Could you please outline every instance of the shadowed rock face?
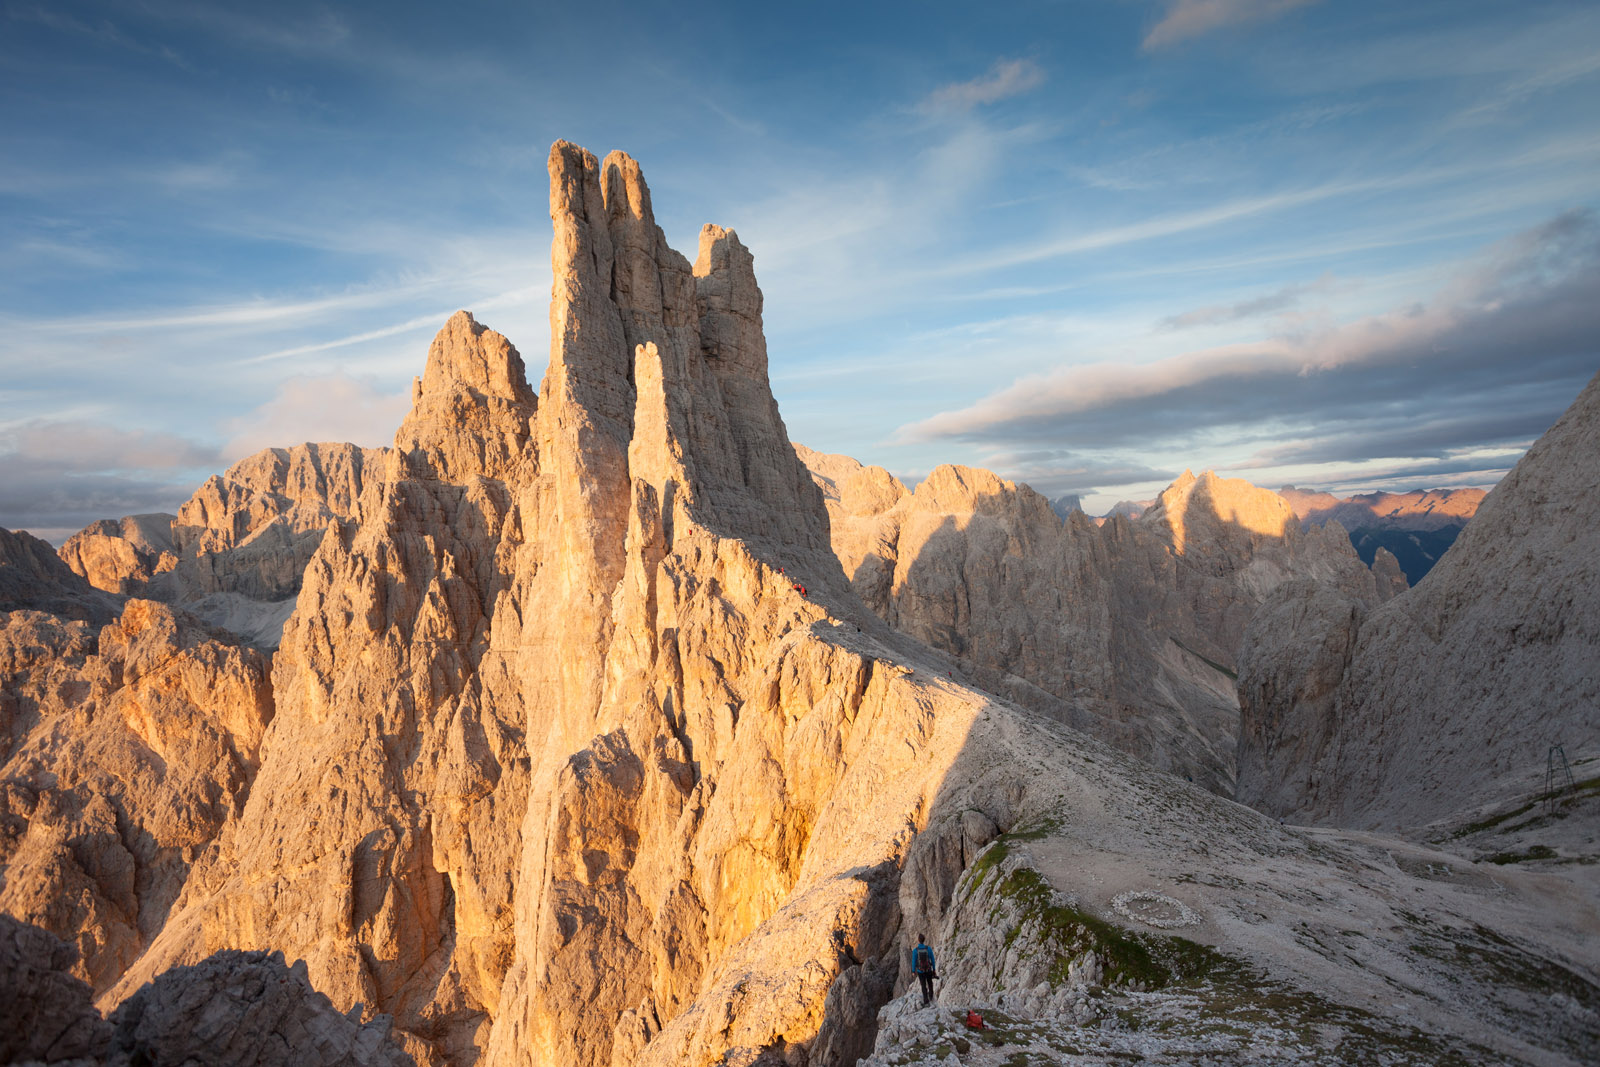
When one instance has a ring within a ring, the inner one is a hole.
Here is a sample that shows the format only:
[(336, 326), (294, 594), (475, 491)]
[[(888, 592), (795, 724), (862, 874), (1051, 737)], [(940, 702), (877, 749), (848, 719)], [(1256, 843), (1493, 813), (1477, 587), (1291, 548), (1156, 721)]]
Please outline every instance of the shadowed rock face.
[(413, 1067), (413, 1062), (389, 1038), (390, 1021), (383, 1016), (365, 1025), (340, 1013), (307, 983), (303, 966), (287, 967), (281, 954), (219, 952), (198, 966), (168, 971), (122, 1004), (108, 1022), (93, 1006), (89, 987), (71, 974), (75, 954), (70, 946), (44, 931), (0, 913), (0, 1061), (15, 1063), (133, 1067), (151, 1064), (192, 1064), (210, 1067), (300, 1067)]
[(118, 598), (96, 594), (90, 585), (63, 563), (49, 544), (23, 531), (14, 532), (0, 529), (0, 613), (24, 609), (46, 611), (61, 617), (102, 624), (115, 614), (119, 605)]
[(0, 913), (0, 1060), (8, 1064), (35, 1061), (45, 1063), (86, 1059), (104, 1054), (110, 1039), (110, 1028), (92, 1004), (90, 987), (69, 973), (76, 956), (71, 946), (43, 930)]
[(958, 658), (962, 669), (977, 684), (1085, 730), (1157, 766), (1225, 795), (1232, 794), (1237, 730), (1236, 653), (1250, 616), (1275, 586), (1298, 576), (1327, 580), (1363, 604), (1373, 605), (1404, 587), (1404, 577), (1382, 560), (1376, 574), (1360, 563), (1338, 525), (1302, 530), (1284, 499), (1242, 481), (1186, 472), (1137, 518), (1114, 514), (1100, 526), (1077, 511), (1062, 519), (1042, 496), (983, 470), (939, 466), (911, 493), (885, 470), (795, 446), (825, 493), (834, 548), (861, 599), (889, 624)]
[(139, 990), (119, 1006), (110, 1019), (112, 1033), (108, 1061), (161, 1064), (203, 1064), (218, 1067), (282, 1065), (313, 1067), (414, 1067), (414, 1061), (392, 1041), (389, 1017), (381, 1015), (365, 1023), (337, 1011), (327, 997), (310, 986), (303, 964), (288, 967), (281, 953), (220, 951), (196, 966), (173, 968)]
[(1596, 379), (1485, 500), (1455, 545), (1418, 587), (1372, 611), (1317, 583), (1286, 585), (1266, 606), (1247, 639), (1239, 685), (1244, 716), (1240, 752), (1240, 799), (1271, 812), (1346, 826), (1414, 826), (1491, 800), (1513, 780), (1544, 769), (1548, 746), (1560, 742), (1574, 753), (1600, 742), (1600, 701), (1595, 668), (1600, 658), (1600, 379)]

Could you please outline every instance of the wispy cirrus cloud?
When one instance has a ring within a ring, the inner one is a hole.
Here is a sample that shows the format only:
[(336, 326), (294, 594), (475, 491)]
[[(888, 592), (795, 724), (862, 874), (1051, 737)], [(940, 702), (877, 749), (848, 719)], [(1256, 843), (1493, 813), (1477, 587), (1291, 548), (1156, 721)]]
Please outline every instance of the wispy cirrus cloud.
[(1505, 84), (1489, 97), (1463, 112), (1456, 119), (1457, 123), (1466, 124), (1500, 118), (1517, 106), (1543, 94), (1572, 82), (1591, 77), (1600, 72), (1600, 53), (1591, 51), (1554, 62)]
[(947, 84), (935, 90), (926, 98), (925, 107), (933, 111), (963, 111), (1027, 93), (1043, 85), (1046, 79), (1044, 70), (1030, 58), (998, 60), (986, 74), (973, 79)]
[(388, 306), (407, 297), (425, 292), (433, 283), (425, 280), (388, 287), (365, 287), (329, 296), (310, 299), (249, 299), (226, 303), (176, 308), (139, 315), (74, 316), (69, 318), (28, 321), (27, 328), (41, 333), (90, 334), (108, 332), (163, 331), (194, 327), (255, 327), (285, 324), (300, 324), (351, 311)]
[(1235, 198), (1191, 210), (1162, 214), (1126, 224), (1052, 236), (1002, 249), (930, 272), (936, 275), (968, 274), (996, 270), (1202, 230), (1354, 194), (1430, 184), (1443, 178), (1444, 174), (1419, 172), (1375, 178), (1328, 182), (1302, 188)]
[(1295, 307), (1308, 295), (1328, 289), (1333, 283), (1332, 276), (1326, 274), (1312, 282), (1289, 285), (1263, 295), (1234, 303), (1213, 305), (1197, 308), (1162, 319), (1157, 327), (1163, 330), (1180, 330), (1198, 326), (1223, 324), (1263, 316)]
[(1312, 3), (1316, 0), (1175, 0), (1161, 19), (1145, 36), (1142, 47), (1147, 51), (1167, 46), (1232, 25), (1263, 20)]
[(275, 13), (269, 17), (259, 17), (245, 11), (227, 9), (221, 5), (161, 2), (144, 4), (144, 10), (153, 17), (171, 24), (199, 25), (220, 36), (247, 47), (284, 53), (298, 57), (322, 55), (342, 49), (352, 39), (352, 30), (348, 20), (330, 10), (318, 8), (305, 13)]
[(103, 46), (117, 48), (158, 58), (186, 71), (192, 71), (193, 67), (170, 45), (141, 40), (107, 18), (91, 21), (86, 21), (56, 7), (33, 4), (8, 7), (4, 15), (11, 21), (37, 24), (59, 32), (93, 40)]

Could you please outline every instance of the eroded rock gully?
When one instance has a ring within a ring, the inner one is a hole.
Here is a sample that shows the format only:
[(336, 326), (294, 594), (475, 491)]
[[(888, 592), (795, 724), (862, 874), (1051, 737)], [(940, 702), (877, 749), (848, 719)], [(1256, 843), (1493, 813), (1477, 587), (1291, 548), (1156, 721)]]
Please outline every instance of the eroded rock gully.
[[(1547, 1031), (1560, 1006), (1529, 1012), (1480, 975), (1416, 977), (1403, 962), (1404, 931), (1369, 953), (1322, 952), (1347, 903), (1373, 927), (1400, 930), (1422, 898), (1442, 930), (1487, 929), (1528, 958), (1561, 961), (1582, 1008), (1594, 954), (1572, 931), (1593, 917), (1521, 885), (1491, 914), (1472, 893), (1406, 873), (1441, 860), (1290, 831), (957, 677), (975, 668), (914, 639), (947, 624), (986, 638), (982, 611), (946, 620), (936, 599), (892, 628), (860, 602), (860, 560), (846, 579), (819, 484), (796, 456), (771, 395), (753, 259), (732, 231), (706, 226), (694, 264), (664, 244), (637, 163), (558, 142), (550, 153), (553, 288), (551, 361), (537, 396), (510, 341), (460, 312), (439, 331), (392, 449), (357, 452), (319, 446), (261, 454), (264, 481), (238, 466), (185, 507), (210, 548), (191, 557), (162, 547), (159, 523), (126, 522), (78, 541), (76, 565), (116, 591), (97, 590), (17, 540), (19, 586), (63, 611), (11, 610), (4, 621), (6, 909), (77, 943), (80, 958), (26, 930), (16, 942), (90, 982), (114, 1034), (100, 1061), (156, 1048), (161, 1025), (261, 1035), (264, 1062), (303, 1062), (299, 1033), (327, 1063), (844, 1065), (918, 1037), (897, 995), (912, 984), (906, 950), (920, 932), (961, 959), (959, 993), (1063, 973), (1068, 987), (1004, 1001), (1018, 1011), (1090, 1018), (1084, 990), (1119, 973), (1055, 938), (1054, 893), (1105, 927), (1118, 891), (1156, 888), (1204, 917), (1192, 936), (1345, 1004), (1389, 995), (1433, 1034), (1466, 1028), (1512, 1058), (1566, 1063)], [(1116, 540), (1144, 537), (1125, 521), (1098, 541), (1057, 519), (1041, 559), (1080, 561), (1086, 599), (1059, 606), (1085, 641), (1116, 611), (1118, 565), (1155, 572), (1140, 586), (1187, 627), (1183, 655), (1209, 657), (1208, 632), (1241, 624), (1215, 596), (1300, 573), (1254, 533), (1202, 528), (1228, 486), (1206, 476), (1174, 485), (1152, 546), (1119, 558)], [(240, 554), (273, 529), (314, 542), (269, 667), (264, 654), (170, 606), (131, 597), (191, 568), (246, 569), (249, 595), (278, 590), (283, 544), (259, 558)], [(1026, 491), (973, 492), (979, 474), (953, 470), (931, 486), (976, 513), (1000, 506), (1005, 537), (1032, 536), (1034, 501)], [(62, 1034), (81, 1023), (91, 1044), (106, 1034), (68, 985)], [(997, 558), (988, 525), (968, 523), (962, 559)], [(1100, 639), (1070, 669), (1116, 685)], [(1375, 599), (1372, 575), (1337, 559), (1327, 575)], [(1068, 637), (1016, 655), (1041, 678), (1052, 648), (1080, 654)], [(1361, 1021), (1402, 1057), (1413, 1034)], [(893, 485), (869, 472), (861, 491), (899, 507)], [(1597, 1033), (1575, 1010), (1559, 1040), (1581, 1043)], [(895, 551), (912, 560), (917, 508), (910, 506)], [(1040, 893), (998, 905), (1018, 877)], [(1004, 595), (1005, 571), (968, 605)]]

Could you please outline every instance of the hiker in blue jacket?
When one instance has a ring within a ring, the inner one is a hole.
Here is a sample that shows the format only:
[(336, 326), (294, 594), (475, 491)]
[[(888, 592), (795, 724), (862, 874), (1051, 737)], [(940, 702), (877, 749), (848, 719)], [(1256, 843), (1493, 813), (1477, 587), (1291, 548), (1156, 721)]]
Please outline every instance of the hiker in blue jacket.
[(912, 953), (913, 970), (919, 978), (922, 994), (922, 1003), (925, 1008), (933, 1001), (933, 982), (936, 976), (935, 959), (932, 949), (925, 943), (923, 935), (919, 935), (917, 944)]

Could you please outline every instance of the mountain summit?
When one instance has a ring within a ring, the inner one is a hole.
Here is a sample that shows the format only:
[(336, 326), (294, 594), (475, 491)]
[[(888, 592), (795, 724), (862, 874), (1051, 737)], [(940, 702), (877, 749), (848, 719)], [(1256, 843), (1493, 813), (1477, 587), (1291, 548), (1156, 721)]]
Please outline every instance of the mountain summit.
[[(1595, 951), (1528, 885), (1484, 893), (1484, 875), (1414, 841), (1300, 832), (969, 682), (966, 664), (868, 611), (856, 588), (883, 595), (907, 631), (962, 601), (982, 620), (1056, 560), (1084, 561), (1090, 587), (1104, 539), (1137, 539), (1125, 560), (1195, 642), (1238, 623), (1303, 542), (1281, 500), (1204, 475), (1177, 484), (1139, 524), (1057, 518), (1043, 498), (982, 472), (946, 467), (914, 493), (868, 469), (836, 502), (863, 519), (896, 513), (895, 544), (906, 560), (958, 513), (928, 581), (898, 581), (897, 562), (844, 573), (823, 490), (792, 447), (772, 395), (753, 259), (732, 230), (705, 227), (694, 264), (666, 245), (637, 162), (559, 142), (549, 152), (552, 239), (551, 358), (537, 395), (511, 342), (461, 311), (436, 336), (391, 449), (271, 449), (214, 482), (164, 543), (156, 523), (110, 524), (81, 539), (75, 558), (117, 590), (94, 589), (21, 538), (0, 541), (18, 601), (0, 620), (0, 962), (0, 1039), (47, 1015), (99, 1062), (222, 1062), (244, 1044), (257, 1063), (807, 1067), (994, 1061), (1003, 1042), (1045, 1062), (1138, 1058), (1351, 1062), (1574, 1062), (1597, 1041)], [(140, 597), (189, 581), (293, 606), (270, 653), (176, 605)], [(1096, 631), (1102, 599), (1017, 662), (1044, 671), (1050, 653)], [(922, 937), (940, 954), (938, 1004), (920, 1007), (908, 951)], [(1370, 592), (1376, 583), (1344, 544), (1329, 570)], [(1029, 561), (1008, 553), (1010, 534), (1057, 538)], [(1160, 614), (1138, 631), (1178, 655)], [(991, 1019), (986, 1038), (955, 1020), (975, 1008)], [(1049, 590), (1019, 607), (1051, 623)], [(981, 649), (996, 677), (1004, 641)]]

